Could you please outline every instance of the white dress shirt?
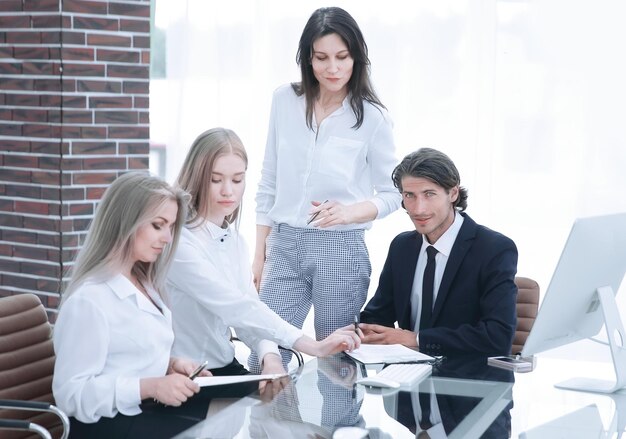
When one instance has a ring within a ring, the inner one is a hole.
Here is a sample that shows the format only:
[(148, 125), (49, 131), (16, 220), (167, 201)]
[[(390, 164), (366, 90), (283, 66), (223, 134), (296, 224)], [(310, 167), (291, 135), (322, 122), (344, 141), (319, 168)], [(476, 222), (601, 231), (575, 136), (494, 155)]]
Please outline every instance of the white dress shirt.
[[(362, 127), (354, 129), (356, 118), (349, 104), (349, 96), (345, 98), (341, 107), (324, 119), (318, 127), (313, 117), (313, 131), (306, 126), (304, 96), (297, 96), (289, 84), (277, 89), (274, 93), (261, 179), (256, 197), (257, 207), (257, 224), (271, 226), (276, 223), (285, 223), (294, 227), (314, 227), (307, 224), (312, 201), (334, 200), (347, 205), (368, 200), (374, 203), (378, 210), (377, 218), (382, 218), (399, 208), (401, 200), (400, 193), (393, 185), (391, 174), (397, 163), (392, 132), (392, 124), (385, 110), (364, 101), (364, 117)], [(370, 228), (371, 223), (353, 224), (332, 227), (336, 230), (344, 230)]]
[(230, 340), (230, 326), (235, 329), (238, 337), (259, 353), (259, 359), (269, 352), (278, 353), (275, 344), (264, 339), (270, 340), (289, 348), (303, 335), (302, 331), (287, 323), (260, 301), (253, 283), (247, 247), (244, 240), (233, 227), (223, 229), (208, 221), (199, 228), (183, 228), (176, 254), (167, 276), (168, 297), (173, 316), (175, 339), (172, 355), (203, 361), (207, 360), (209, 369), (223, 367), (231, 363), (234, 358), (234, 348)]
[[(463, 222), (463, 216), (455, 212), (455, 219), (453, 223), (433, 245), (438, 251), (435, 257), (435, 268), (433, 294), (433, 307), (434, 307), (439, 289), (448, 259)], [(414, 331), (418, 333), (421, 313), (421, 299), (424, 273), (427, 263), (427, 259), (426, 249), (430, 244), (423, 235), (422, 245), (420, 249), (412, 286), (411, 307), (411, 315), (414, 319)]]
[(120, 274), (105, 282), (94, 282), (88, 281), (78, 288), (62, 305), (54, 329), (53, 336), (56, 359), (52, 387), (56, 403), (66, 414), (86, 423), (96, 422), (102, 417), (112, 417), (119, 413), (130, 416), (141, 413), (139, 406), (141, 402), (139, 381), (143, 378), (165, 376), (170, 361), (170, 352), (174, 337), (171, 325), (171, 314), (156, 292), (150, 290), (150, 295), (161, 310), (157, 309), (125, 276)]

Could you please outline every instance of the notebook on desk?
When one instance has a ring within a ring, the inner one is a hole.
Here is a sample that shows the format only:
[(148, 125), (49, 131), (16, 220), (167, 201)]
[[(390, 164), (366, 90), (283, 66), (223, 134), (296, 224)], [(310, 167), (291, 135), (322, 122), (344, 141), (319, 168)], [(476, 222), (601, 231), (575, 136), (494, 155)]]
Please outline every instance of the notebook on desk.
[(385, 363), (387, 364), (413, 362), (425, 362), (434, 361), (435, 358), (409, 348), (400, 344), (381, 345), (375, 344), (362, 344), (359, 348), (349, 352), (344, 352), (350, 357), (364, 364), (370, 364)]

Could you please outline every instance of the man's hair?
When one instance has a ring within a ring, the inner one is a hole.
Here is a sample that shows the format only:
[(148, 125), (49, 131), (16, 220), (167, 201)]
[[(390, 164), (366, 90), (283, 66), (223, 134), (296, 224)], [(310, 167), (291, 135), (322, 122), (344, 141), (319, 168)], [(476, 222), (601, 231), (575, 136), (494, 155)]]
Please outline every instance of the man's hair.
[(407, 155), (403, 159), (396, 167), (392, 173), (392, 179), (395, 186), (402, 192), (402, 178), (406, 177), (425, 178), (444, 188), (448, 192), (453, 188), (459, 186), (459, 195), (453, 206), (460, 211), (464, 211), (467, 207), (467, 200), (468, 196), (467, 189), (460, 186), (460, 175), (453, 161), (445, 154), (437, 150), (430, 148), (422, 148)]

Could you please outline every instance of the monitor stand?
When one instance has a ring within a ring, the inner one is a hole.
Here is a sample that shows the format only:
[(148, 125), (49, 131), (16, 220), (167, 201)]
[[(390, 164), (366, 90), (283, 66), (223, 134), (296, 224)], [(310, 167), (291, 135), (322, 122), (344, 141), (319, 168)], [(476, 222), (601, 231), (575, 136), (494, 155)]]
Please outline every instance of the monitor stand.
[(605, 393), (612, 393), (626, 386), (626, 348), (623, 347), (626, 340), (626, 334), (619, 314), (617, 305), (613, 291), (610, 286), (597, 288), (597, 294), (602, 310), (614, 367), (615, 371), (615, 380), (611, 381), (588, 378), (575, 378), (559, 383), (555, 384), (555, 387), (564, 389)]

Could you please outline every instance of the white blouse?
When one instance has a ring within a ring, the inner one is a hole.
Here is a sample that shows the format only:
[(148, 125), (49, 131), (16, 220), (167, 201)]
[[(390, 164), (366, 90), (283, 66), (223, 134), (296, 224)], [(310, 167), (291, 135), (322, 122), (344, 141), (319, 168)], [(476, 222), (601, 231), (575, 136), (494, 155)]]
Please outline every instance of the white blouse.
[[(349, 104), (349, 96), (345, 98), (341, 107), (324, 119), (320, 125), (313, 118), (313, 131), (306, 125), (304, 96), (297, 96), (289, 84), (277, 89), (274, 93), (261, 179), (256, 197), (257, 207), (257, 224), (271, 226), (276, 223), (285, 223), (294, 227), (314, 227), (307, 224), (312, 201), (336, 200), (344, 204), (352, 204), (368, 200), (374, 203), (378, 210), (378, 218), (384, 217), (398, 209), (401, 202), (400, 194), (393, 184), (391, 174), (397, 163), (391, 122), (385, 110), (364, 101), (364, 119), (360, 128), (354, 129), (356, 118)], [(353, 224), (332, 227), (336, 230), (363, 229), (371, 227), (371, 223)]]
[(244, 240), (232, 226), (224, 230), (212, 223), (208, 222), (199, 228), (183, 228), (175, 257), (167, 276), (167, 287), (169, 304), (172, 311), (175, 339), (172, 356), (190, 358), (200, 362), (207, 360), (209, 369), (223, 367), (231, 363), (234, 358), (234, 348), (230, 340), (230, 327), (234, 328), (238, 337), (259, 353), (259, 359), (269, 352), (278, 352), (274, 342), (290, 348), (304, 333), (289, 324), (272, 311), (260, 300), (253, 284), (248, 251)]
[(56, 359), (52, 387), (56, 403), (66, 414), (86, 423), (96, 422), (102, 417), (112, 417), (119, 413), (130, 416), (141, 413), (139, 406), (141, 402), (139, 381), (143, 378), (164, 376), (167, 372), (174, 335), (171, 326), (171, 313), (155, 292), (150, 290), (150, 295), (159, 307), (160, 311), (124, 276), (120, 274), (104, 282), (85, 282), (62, 305), (54, 328), (53, 337)]

